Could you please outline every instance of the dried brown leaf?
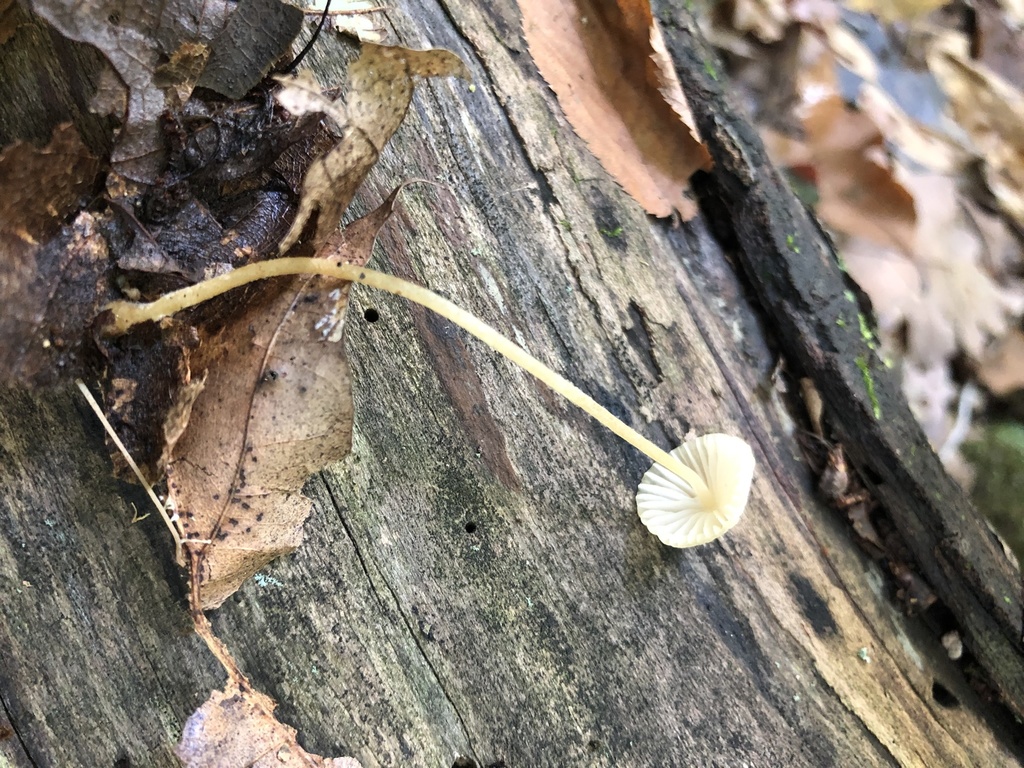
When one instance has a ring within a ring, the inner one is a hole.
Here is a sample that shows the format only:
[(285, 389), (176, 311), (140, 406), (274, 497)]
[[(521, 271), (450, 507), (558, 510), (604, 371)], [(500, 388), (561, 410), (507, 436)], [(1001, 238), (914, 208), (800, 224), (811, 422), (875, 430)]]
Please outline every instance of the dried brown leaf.
[(225, 22), (232, 6), (223, 0), (171, 0), (156, 7), (128, 0), (86, 0), (72, 4), (56, 0), (33, 0), (31, 8), (67, 38), (95, 46), (109, 61), (128, 89), (127, 109), (119, 136), (110, 158), (114, 167), (129, 178), (151, 182), (163, 166), (164, 156), (158, 118), (169, 106), (166, 92), (154, 83), (154, 74), (161, 61), (161, 55), (170, 56), (184, 42), (208, 43)]
[(225, 768), (237, 766), (252, 768), (360, 768), (360, 763), (352, 757), (326, 758), (306, 752), (297, 742), (295, 729), (278, 721), (273, 714), (276, 704), (271, 697), (230, 679), (222, 691), (214, 691), (209, 698), (186, 722), (176, 754), (188, 768)]
[(650, 41), (652, 52), (650, 57), (649, 66), (658, 85), (660, 93), (682, 122), (687, 126), (696, 126), (695, 119), (687, 101), (660, 28), (653, 20), (647, 20), (651, 30)]
[[(657, 34), (647, 0), (621, 0), (616, 4), (590, 0), (520, 0), (524, 33), (541, 74), (554, 91), (570, 123), (606, 169), (649, 213), (665, 217), (677, 212), (687, 220), (696, 213), (696, 205), (684, 195), (690, 175), (697, 170), (710, 167), (710, 156), (692, 127), (679, 118), (686, 100), (666, 79), (664, 65), (656, 61), (652, 37)], [(662, 93), (668, 87), (673, 104)]]
[(350, 65), (344, 104), (332, 102), (321, 94), (310, 78), (304, 77), (287, 82), (278, 97), (284, 107), (296, 115), (317, 112), (329, 114), (338, 124), (343, 138), (327, 154), (312, 163), (304, 180), (299, 210), (290, 230), (281, 243), (279, 252), (284, 253), (297, 243), (311, 218), (317, 214), (313, 246), (317, 250), (336, 229), (343, 214), (366, 175), (376, 162), (380, 152), (400, 125), (411, 101), (415, 77), (458, 76), (468, 80), (469, 74), (463, 62), (452, 52), (440, 49), (417, 51), (395, 47), (387, 47), (366, 43), (358, 59)]
[(803, 116), (807, 142), (788, 139), (768, 130), (761, 132), (775, 163), (792, 168), (800, 176), (813, 182), (819, 198), (816, 209), (820, 217), (838, 232), (866, 238), (881, 246), (893, 247), (905, 252), (912, 249), (915, 225), (914, 199), (896, 179), (882, 151), (883, 139), (872, 122), (864, 115), (848, 107), (838, 94), (824, 97)]
[(858, 541), (873, 558), (880, 558), (885, 555), (886, 549), (871, 519), (869, 512), (869, 504), (862, 502), (850, 506), (847, 510), (847, 517), (855, 533), (858, 537)]
[(801, 392), (811, 427), (812, 432), (820, 438), (824, 438), (824, 432), (822, 422), (824, 407), (823, 400), (812, 379), (808, 377), (802, 377), (800, 381)]
[(0, 150), (0, 372), (0, 381), (38, 384), (50, 383), (63, 376), (78, 376), (84, 331), (99, 307), (111, 297), (105, 278), (109, 266), (105, 239), (99, 233), (97, 217), (84, 212), (68, 225), (64, 220), (91, 194), (99, 169), (98, 160), (89, 153), (74, 127), (66, 124), (57, 127), (49, 143), (41, 148), (19, 141)]
[(1024, 334), (1018, 329), (1014, 329), (989, 351), (982, 360), (978, 372), (978, 377), (988, 390), (998, 396), (1004, 396), (1024, 389)]
[(978, 360), (991, 337), (999, 337), (1008, 330), (1012, 318), (1019, 317), (1024, 309), (1024, 292), (1019, 284), (1008, 280), (998, 284), (981, 265), (984, 245), (980, 231), (966, 219), (953, 179), (932, 174), (915, 174), (903, 172), (901, 178), (916, 200), (920, 218), (914, 249), (915, 260), (921, 267), (926, 292), (923, 301), (909, 312), (911, 354), (920, 362), (927, 364), (947, 355), (940, 354), (941, 345), (925, 341), (931, 333), (924, 328), (952, 327), (958, 345), (973, 358)]
[[(311, 503), (300, 491), (310, 474), (345, 456), (351, 447), (352, 405), (348, 365), (340, 342), (349, 283), (321, 278), (283, 278), (261, 283), (255, 296), (244, 297), (221, 327), (201, 330), (201, 343), (190, 361), (191, 370), (207, 378), (191, 404), (191, 415), (171, 451), (172, 459), (167, 472), (170, 499), (181, 514), (186, 535), (197, 542), (189, 545), (203, 609), (216, 608), (265, 563), (298, 547)], [(376, 233), (392, 211), (397, 190), (377, 210), (334, 235), (321, 252), (323, 258), (360, 264), (368, 260)]]
[(183, 42), (171, 55), (168, 61), (158, 66), (154, 71), (153, 84), (164, 90), (173, 89), (179, 106), (187, 101), (210, 56), (210, 47), (202, 43)]
[(950, 138), (926, 127), (909, 117), (889, 94), (875, 84), (866, 82), (861, 85), (856, 105), (878, 128), (882, 135), (907, 156), (924, 167), (937, 173), (950, 174), (964, 170), (972, 159), (970, 153)]
[(913, 197), (897, 179), (885, 151), (884, 139), (876, 124), (865, 114), (849, 107), (840, 93), (835, 75), (834, 56), (806, 32), (800, 43), (806, 48), (804, 59), (808, 64), (800, 75), (801, 104), (798, 109), (805, 135), (798, 141), (767, 130), (761, 133), (776, 163), (794, 169), (798, 175), (814, 182), (819, 198), (817, 213), (834, 229), (844, 234), (865, 238), (879, 245), (908, 253), (913, 249), (916, 217)]
[(870, 243), (863, 238), (851, 238), (843, 248), (843, 256), (850, 274), (871, 297), (883, 334), (894, 331), (906, 321), (909, 359), (928, 370), (947, 362), (959, 348), (977, 360), (990, 338), (1005, 334), (1011, 319), (1024, 311), (1024, 292), (1010, 281), (1000, 286), (981, 265), (984, 247), (981, 233), (975, 224), (967, 219), (952, 178), (934, 174), (909, 173), (901, 170), (898, 175), (903, 186), (912, 194), (919, 215), (910, 249), (902, 250)]
[(965, 40), (956, 35), (944, 34), (936, 38), (927, 55), (929, 67), (949, 98), (951, 111), (958, 124), (970, 135), (975, 150), (985, 161), (986, 182), (1004, 211), (1020, 225), (1024, 225), (1024, 124), (1020, 117), (1024, 112), (1024, 92), (1002, 78), (987, 67), (971, 59)]
[(302, 11), (280, 0), (240, 0), (236, 10), (210, 44), (211, 55), (197, 85), (211, 89), (231, 99), (240, 99), (260, 81), (287, 49), (301, 28), (303, 17)]
[[(963, 170), (972, 159), (971, 155), (953, 138), (910, 117), (899, 104), (880, 84), (883, 68), (875, 52), (847, 25), (829, 22), (820, 28), (829, 48), (820, 52), (820, 60), (802, 78), (804, 88), (824, 85), (834, 92), (835, 77), (833, 73), (836, 64), (856, 74), (863, 81), (859, 87), (856, 102), (857, 106), (876, 127), (886, 140), (924, 167), (940, 173), (953, 173)], [(801, 35), (801, 44), (805, 57), (814, 56), (811, 35), (805, 30)]]

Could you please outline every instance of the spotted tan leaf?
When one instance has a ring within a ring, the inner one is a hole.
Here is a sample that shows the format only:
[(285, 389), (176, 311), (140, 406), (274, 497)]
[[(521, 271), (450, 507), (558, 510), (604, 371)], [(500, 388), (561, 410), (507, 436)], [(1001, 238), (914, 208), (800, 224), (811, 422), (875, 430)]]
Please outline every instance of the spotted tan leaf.
[[(167, 474), (170, 498), (182, 518), (192, 569), (204, 610), (217, 607), (248, 578), (272, 559), (294, 550), (302, 541), (302, 527), (312, 504), (300, 491), (309, 475), (344, 457), (351, 447), (352, 405), (349, 369), (341, 341), (349, 283), (318, 277), (268, 279), (253, 289), (226, 295), (223, 311), (231, 319), (202, 330), (201, 342), (190, 363), (193, 371), (207, 379), (193, 400), (188, 422), (173, 447)], [(321, 252), (321, 257), (363, 265), (369, 257), (376, 233), (392, 211), (397, 190), (377, 210), (332, 236)]]
[(344, 104), (332, 103), (306, 78), (287, 82), (278, 99), (285, 108), (297, 115), (312, 112), (323, 112), (330, 115), (341, 130), (341, 139), (330, 151), (311, 165), (304, 181), (298, 213), (280, 248), (282, 255), (298, 242), (308, 222), (317, 214), (313, 246), (318, 249), (336, 228), (359, 186), (404, 118), (412, 97), (414, 77), (458, 76), (468, 80), (469, 76), (464, 64), (454, 53), (441, 49), (418, 51), (366, 43), (359, 58), (350, 67)]
[(214, 768), (218, 766), (246, 766), (253, 768), (359, 768), (361, 764), (352, 757), (326, 758), (308, 753), (297, 742), (295, 729), (278, 721), (273, 713), (277, 705), (270, 697), (232, 679), (222, 691), (214, 691), (209, 698), (187, 721), (176, 754), (188, 768)]

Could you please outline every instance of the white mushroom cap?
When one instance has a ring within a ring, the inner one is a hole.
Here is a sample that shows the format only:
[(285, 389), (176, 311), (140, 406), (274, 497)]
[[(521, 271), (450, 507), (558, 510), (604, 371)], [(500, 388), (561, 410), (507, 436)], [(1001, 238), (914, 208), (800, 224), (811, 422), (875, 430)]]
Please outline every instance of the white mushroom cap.
[(638, 511), (643, 524), (667, 546), (685, 548), (707, 543), (721, 536), (738, 522), (746, 506), (754, 469), (754, 459), (751, 447), (741, 438), (723, 434), (709, 434), (686, 442), (671, 452), (672, 456), (694, 472), (704, 481), (706, 488), (697, 488), (660, 464), (654, 464), (641, 481), (637, 495)]

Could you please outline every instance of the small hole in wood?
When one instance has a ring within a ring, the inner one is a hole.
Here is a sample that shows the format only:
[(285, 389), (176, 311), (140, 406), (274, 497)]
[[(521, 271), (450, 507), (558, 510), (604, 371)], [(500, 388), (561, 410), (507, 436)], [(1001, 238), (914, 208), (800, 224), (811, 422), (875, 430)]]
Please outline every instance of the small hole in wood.
[(477, 523), (470, 521), (465, 524), (465, 531), (470, 534), (476, 533), (477, 529)]
[(367, 322), (371, 323), (375, 323), (381, 318), (377, 309), (370, 307), (372, 308), (367, 308), (364, 312), (364, 318)]
[(960, 704), (959, 699), (948, 689), (938, 681), (933, 681), (932, 688), (932, 697), (939, 705), (948, 708), (957, 708)]
[(452, 765), (452, 768), (478, 768), (476, 761), (466, 756), (458, 756)]
[(864, 477), (871, 486), (879, 486), (884, 483), (884, 479), (874, 468), (867, 464), (866, 463), (862, 469)]

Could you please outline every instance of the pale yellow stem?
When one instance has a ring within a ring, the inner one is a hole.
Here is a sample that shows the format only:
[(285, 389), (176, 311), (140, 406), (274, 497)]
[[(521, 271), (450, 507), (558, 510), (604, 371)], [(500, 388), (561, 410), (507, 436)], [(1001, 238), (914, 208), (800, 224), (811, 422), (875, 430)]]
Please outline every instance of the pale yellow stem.
[(105, 307), (112, 312), (113, 318), (104, 329), (106, 334), (119, 335), (138, 323), (158, 320), (258, 279), (287, 275), (314, 274), (355, 282), (398, 295), (423, 306), (448, 319), (515, 363), (586, 412), (617, 435), (688, 483), (700, 498), (706, 498), (709, 490), (700, 475), (624, 423), (576, 386), (552, 370), (492, 327), (451, 302), (420, 286), (396, 277), (362, 267), (332, 264), (323, 259), (290, 257), (254, 263), (169, 294), (147, 304), (118, 301)]

